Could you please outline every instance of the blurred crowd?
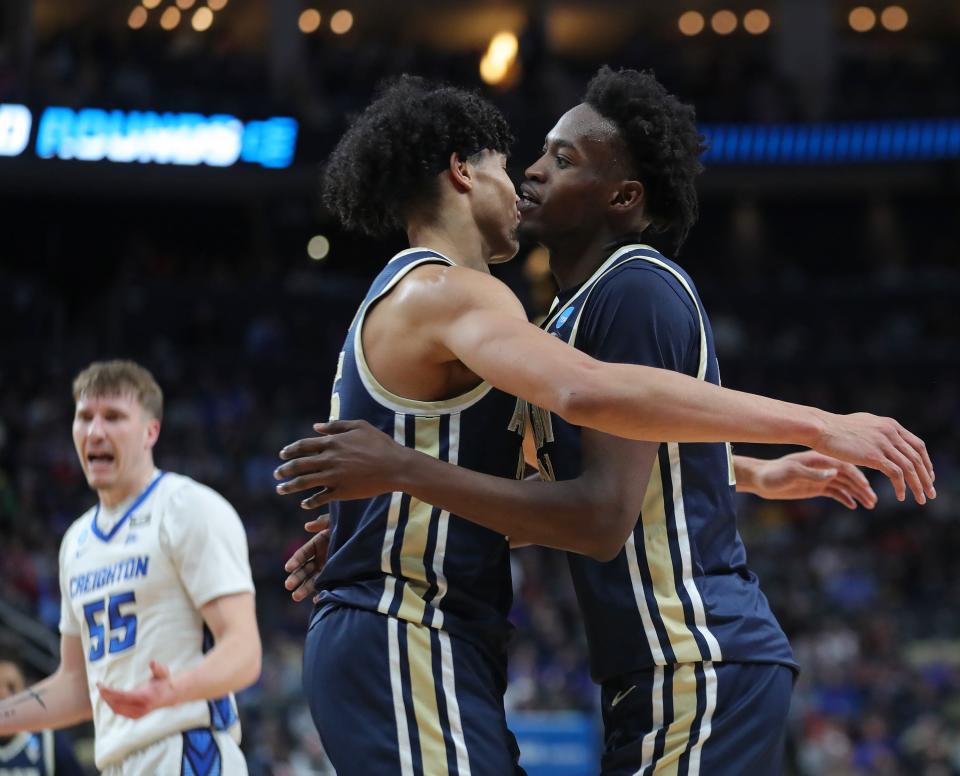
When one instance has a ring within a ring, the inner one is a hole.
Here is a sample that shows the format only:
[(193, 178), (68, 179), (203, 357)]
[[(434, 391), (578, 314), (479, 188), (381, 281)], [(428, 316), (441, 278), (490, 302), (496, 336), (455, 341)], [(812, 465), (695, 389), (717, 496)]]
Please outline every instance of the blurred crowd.
[[(927, 441), (936, 466), (939, 498), (923, 508), (895, 501), (888, 483), (874, 479), (881, 500), (874, 511), (849, 512), (834, 502), (765, 503), (748, 496), (740, 499), (740, 526), (753, 567), (803, 667), (794, 695), (788, 745), (791, 773), (806, 776), (873, 774), (960, 775), (960, 488), (960, 271), (956, 262), (960, 236), (955, 210), (956, 170), (948, 169), (895, 196), (882, 184), (865, 194), (826, 185), (723, 193), (705, 177), (702, 216), (679, 260), (693, 275), (712, 320), (725, 385), (844, 412), (860, 410), (893, 415)], [(376, 268), (403, 243), (376, 243), (344, 237), (302, 193), (230, 201), (44, 193), (29, 198), (0, 190), (5, 222), (0, 269), (0, 600), (55, 632), (59, 615), (56, 550), (67, 525), (93, 503), (72, 448), (70, 381), (91, 359), (133, 357), (153, 370), (167, 396), (157, 463), (213, 486), (237, 507), (248, 533), (265, 653), (262, 679), (238, 697), (253, 776), (325, 774), (324, 756), (300, 690), (301, 648), (309, 606), (292, 604), (282, 587), (284, 561), (303, 540), (299, 503), (274, 496), (272, 474), (278, 450), (326, 416), (333, 371), (347, 325)], [(286, 111), (302, 120), (301, 161), (319, 161), (343, 129), (346, 113), (362, 108), (383, 73), (413, 72), (478, 87), (477, 57), (354, 36), (317, 38), (304, 45), (302, 76), (278, 85), (266, 57), (236, 44), (228, 26), (214, 26), (201, 46), (188, 36), (146, 31), (136, 37), (90, 27), (38, 42), (29, 76), (21, 79), (0, 45), (0, 101), (261, 114)], [(681, 47), (639, 33), (607, 58), (617, 65), (651, 67), (707, 121), (768, 121), (950, 115), (960, 111), (960, 46), (945, 38), (843, 37), (826, 91), (816, 100), (773, 66), (772, 35), (720, 47), (698, 38)], [(598, 693), (588, 677), (583, 633), (563, 554), (531, 547), (514, 553), (515, 608), (507, 705), (512, 711), (576, 709), (597, 716)], [(555, 55), (535, 19), (521, 38), (522, 78), (515, 89), (493, 94), (520, 134), (511, 169), (517, 176), (538, 151), (544, 130), (577, 99), (598, 63)], [(518, 260), (498, 271), (536, 317), (553, 295), (543, 260), (526, 245)], [(308, 262), (302, 251), (318, 222), (331, 238), (331, 255), (321, 263)], [(784, 451), (743, 447), (742, 452), (765, 457)]]
[[(752, 260), (746, 243), (736, 241), (739, 205), (706, 199), (703, 220), (681, 258), (696, 280), (715, 327), (725, 384), (842, 411), (863, 410), (895, 415), (928, 441), (937, 469), (939, 498), (924, 508), (896, 502), (887, 483), (875, 479), (881, 502), (873, 512), (849, 512), (833, 502), (764, 503), (747, 496), (741, 500), (741, 527), (750, 560), (803, 665), (793, 704), (789, 751), (795, 773), (826, 775), (915, 772), (927, 776), (960, 774), (960, 623), (955, 616), (960, 600), (955, 559), (960, 551), (960, 403), (957, 350), (960, 322), (954, 311), (960, 275), (936, 246), (956, 233), (922, 232), (923, 218), (938, 219), (937, 202), (908, 200), (889, 205), (912, 249), (907, 263), (887, 262), (867, 250), (877, 239), (871, 205), (835, 203), (817, 218), (815, 201), (796, 205), (810, 215), (810, 233), (794, 235), (778, 228), (776, 203), (756, 206), (767, 237)], [(322, 774), (323, 755), (300, 691), (301, 644), (309, 607), (290, 603), (282, 587), (282, 564), (303, 539), (299, 506), (272, 494), (272, 474), (281, 445), (309, 433), (311, 422), (325, 417), (333, 366), (349, 319), (366, 286), (362, 276), (293, 257), (270, 264), (234, 248), (244, 234), (215, 244), (198, 228), (184, 226), (180, 241), (149, 240), (135, 223), (115, 231), (139, 247), (120, 265), (93, 261), (76, 277), (53, 249), (43, 248), (0, 269), (0, 323), (7, 334), (0, 371), (0, 592), (3, 600), (55, 630), (59, 612), (56, 562), (59, 539), (71, 521), (93, 503), (72, 450), (70, 379), (92, 358), (119, 355), (137, 358), (152, 368), (166, 393), (166, 413), (156, 460), (217, 488), (239, 509), (247, 529), (266, 653), (261, 681), (240, 695), (247, 751), (255, 774)], [(596, 714), (598, 694), (586, 671), (584, 638), (563, 555), (530, 547), (514, 554), (516, 599), (507, 706), (517, 710), (577, 709)], [(504, 275), (532, 308), (550, 280), (523, 255)], [(808, 246), (839, 230), (831, 218), (851, 225), (846, 236), (832, 245)], [(376, 263), (392, 248), (370, 243), (355, 250)], [(744, 448), (747, 453), (771, 456), (781, 451)]]

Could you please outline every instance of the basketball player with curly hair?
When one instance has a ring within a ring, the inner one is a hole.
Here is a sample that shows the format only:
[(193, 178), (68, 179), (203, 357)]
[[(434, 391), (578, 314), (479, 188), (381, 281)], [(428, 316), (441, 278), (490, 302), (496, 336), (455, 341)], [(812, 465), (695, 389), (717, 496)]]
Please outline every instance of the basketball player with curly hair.
[[(684, 271), (636, 238), (642, 230), (675, 228), (681, 239), (695, 219), (699, 137), (692, 134), (692, 111), (662, 98), (644, 76), (601, 71), (584, 102), (560, 119), (522, 189), (523, 228), (547, 247), (562, 291), (544, 332), (526, 322), (520, 302), (487, 269), (517, 252), (518, 199), (505, 169), (510, 134), (500, 113), (473, 94), (404, 77), (389, 88), (360, 116), (335, 149), (325, 172), (324, 199), (346, 226), (377, 234), (402, 226), (412, 247), (394, 256), (372, 284), (348, 331), (334, 383), (329, 432), (347, 431), (292, 445), (277, 476), (293, 478), (279, 492), (329, 486), (306, 506), (332, 500), (329, 557), (316, 583), (319, 598), (306, 641), (304, 681), (315, 723), (340, 774), (505, 774), (516, 770), (516, 748), (503, 717), (504, 651), (511, 594), (507, 537), (568, 549), (588, 625), (594, 668), (609, 710), (632, 710), (628, 723), (607, 715), (612, 768), (648, 753), (666, 763), (706, 740), (711, 716), (718, 725), (715, 663), (744, 660), (758, 644), (774, 670), (761, 678), (781, 694), (791, 683), (792, 654), (745, 563), (734, 521), (728, 441), (797, 442), (853, 463), (882, 463), (902, 490), (905, 476), (920, 501), (932, 475), (921, 442), (893, 421), (865, 415), (841, 416), (720, 389), (708, 320)], [(544, 480), (564, 482), (512, 482), (524, 470), (520, 439), (531, 425)]]

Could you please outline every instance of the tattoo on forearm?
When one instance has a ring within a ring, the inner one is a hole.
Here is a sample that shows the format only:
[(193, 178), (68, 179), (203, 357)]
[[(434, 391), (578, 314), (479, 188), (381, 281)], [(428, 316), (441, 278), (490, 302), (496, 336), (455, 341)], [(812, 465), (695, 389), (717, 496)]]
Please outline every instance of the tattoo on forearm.
[(42, 689), (38, 691), (29, 688), (20, 695), (13, 698), (4, 704), (0, 704), (0, 719), (10, 719), (16, 716), (16, 707), (28, 702), (35, 700), (44, 710), (48, 710), (46, 704), (41, 697), (47, 692)]

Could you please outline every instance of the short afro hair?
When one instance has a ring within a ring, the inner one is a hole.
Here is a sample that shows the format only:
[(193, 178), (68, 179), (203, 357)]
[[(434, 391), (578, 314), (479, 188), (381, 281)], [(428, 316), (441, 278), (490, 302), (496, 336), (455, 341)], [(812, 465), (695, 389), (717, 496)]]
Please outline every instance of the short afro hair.
[(344, 227), (377, 237), (403, 227), (411, 209), (431, 206), (438, 193), (437, 176), (448, 166), (450, 155), (455, 152), (465, 160), (485, 150), (506, 154), (513, 139), (506, 121), (498, 109), (477, 94), (449, 86), (432, 83), (418, 77), (404, 75), (388, 84), (347, 130), (332, 153), (323, 171), (322, 196), (324, 204), (338, 216)]
[(694, 181), (703, 168), (700, 158), (705, 149), (704, 138), (696, 128), (694, 107), (680, 102), (658, 82), (651, 71), (640, 72), (632, 69), (613, 70), (604, 65), (589, 83), (584, 101), (600, 114), (616, 125), (631, 154), (634, 174), (645, 186), (646, 208), (653, 232), (670, 232), (674, 254), (678, 252), (698, 217), (698, 204)]

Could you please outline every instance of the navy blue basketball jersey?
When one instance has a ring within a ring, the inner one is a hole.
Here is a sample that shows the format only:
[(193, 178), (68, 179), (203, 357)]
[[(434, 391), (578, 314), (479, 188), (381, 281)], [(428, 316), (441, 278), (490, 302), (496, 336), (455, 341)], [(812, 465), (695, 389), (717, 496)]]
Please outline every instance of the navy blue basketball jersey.
[[(367, 609), (462, 636), (501, 653), (509, 628), (506, 618), (512, 601), (508, 540), (500, 535), (398, 491), (371, 499), (335, 502), (331, 506), (332, 535), (328, 560), (317, 581), (321, 606), (333, 603)], [(331, 404), (331, 419), (364, 419), (400, 443), (447, 462), (497, 476), (515, 477), (522, 459), (520, 429), (510, 428), (516, 400), (484, 382), (465, 394), (443, 401), (416, 401), (393, 394), (378, 382), (365, 362), (361, 334), (366, 312), (414, 269), (425, 264), (454, 264), (432, 250), (412, 249), (396, 254), (373, 282), (348, 331), (338, 365)]]
[[(705, 661), (771, 662), (796, 667), (788, 642), (746, 562), (746, 553), (736, 526), (733, 466), (729, 444), (663, 444), (659, 448), (637, 525), (616, 559), (604, 563), (570, 552), (570, 566), (587, 633), (593, 678), (600, 683), (621, 674), (650, 667)], [(720, 380), (711, 327), (691, 279), (681, 268), (648, 246), (633, 244), (618, 248), (585, 283), (558, 296), (543, 329), (599, 360), (669, 368), (718, 385)], [(576, 478), (581, 472), (580, 429), (542, 410), (530, 408), (542, 477), (559, 480)]]
[(0, 776), (54, 776), (55, 771), (54, 740), (52, 731), (44, 731), (40, 733), (21, 733), (0, 744)]

